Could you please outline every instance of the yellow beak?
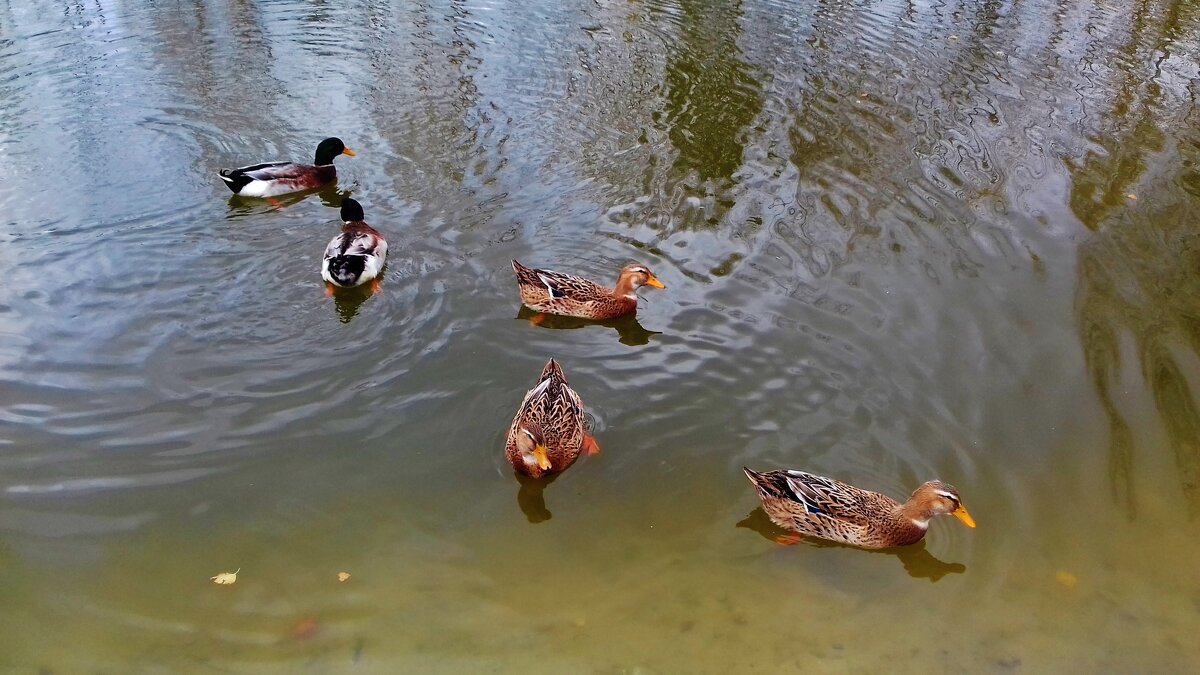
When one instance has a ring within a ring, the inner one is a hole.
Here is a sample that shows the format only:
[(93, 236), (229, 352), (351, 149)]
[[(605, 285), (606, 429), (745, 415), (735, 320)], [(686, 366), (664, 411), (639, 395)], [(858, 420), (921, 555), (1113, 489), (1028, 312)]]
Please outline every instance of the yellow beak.
[(355, 152), (347, 148), (346, 148), (341, 153), (349, 156), (355, 156)]
[(647, 279), (646, 284), (655, 288), (663, 289), (666, 286), (654, 276), (650, 275)]
[(544, 471), (551, 469), (552, 465), (547, 454), (547, 449), (545, 445), (537, 445), (534, 449), (533, 453), (539, 467)]
[(974, 520), (963, 506), (960, 505), (952, 514), (953, 515), (970, 528), (975, 528), (976, 524)]

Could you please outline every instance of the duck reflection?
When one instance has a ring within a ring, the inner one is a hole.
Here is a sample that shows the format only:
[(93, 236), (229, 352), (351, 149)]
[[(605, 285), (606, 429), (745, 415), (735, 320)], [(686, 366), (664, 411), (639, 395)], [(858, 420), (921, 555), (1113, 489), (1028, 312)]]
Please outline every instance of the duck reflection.
[(339, 189), (336, 180), (319, 188), (267, 198), (244, 197), (237, 195), (232, 195), (228, 200), (229, 213), (226, 219), (234, 219), (254, 214), (276, 211), (292, 206), (315, 194), (325, 207), (338, 208), (344, 198), (351, 197), (353, 189)]
[(541, 313), (522, 305), (516, 318), (520, 320), (526, 320), (538, 327), (552, 329), (576, 329), (594, 325), (612, 328), (617, 331), (620, 343), (631, 346), (638, 346), (648, 344), (651, 336), (661, 334), (661, 332), (647, 330), (638, 322), (635, 314), (630, 314), (613, 319), (601, 320), (595, 320)]
[(546, 506), (543, 493), (544, 489), (557, 479), (559, 474), (549, 474), (539, 478), (533, 478), (514, 472), (520, 485), (517, 497), (518, 505), (530, 523), (535, 524), (549, 520), (553, 515)]
[(948, 563), (938, 559), (926, 550), (925, 540), (909, 546), (878, 550), (859, 549), (843, 544), (812, 538), (802, 538), (774, 524), (761, 507), (757, 507), (735, 526), (752, 530), (769, 540), (778, 544), (802, 543), (817, 548), (854, 548), (868, 554), (893, 556), (900, 560), (906, 571), (911, 577), (936, 582), (949, 574), (962, 574), (966, 568), (962, 563)]
[[(348, 324), (357, 316), (360, 308), (375, 292), (372, 284), (365, 284), (361, 286), (350, 288), (338, 288), (333, 291), (334, 307), (341, 323)], [(381, 279), (386, 272), (386, 268), (380, 273)]]

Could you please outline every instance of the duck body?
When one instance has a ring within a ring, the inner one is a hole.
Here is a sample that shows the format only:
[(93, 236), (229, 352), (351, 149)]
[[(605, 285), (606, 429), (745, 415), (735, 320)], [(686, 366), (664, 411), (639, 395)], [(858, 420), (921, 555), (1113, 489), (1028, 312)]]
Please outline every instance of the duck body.
[(342, 231), (329, 242), (324, 253), (321, 271), (323, 279), (333, 285), (344, 288), (356, 287), (374, 279), (380, 274), (386, 260), (388, 245), (380, 233), (363, 221), (363, 210), (356, 200), (347, 198), (342, 201), (341, 214), (344, 221)]
[(262, 163), (235, 169), (224, 169), (219, 171), (219, 177), (234, 194), (245, 197), (267, 198), (317, 188), (336, 179), (336, 169), (333, 164), (333, 159), (340, 154), (354, 155), (353, 151), (346, 148), (340, 139), (330, 138), (322, 141), (317, 150), (314, 163), (310, 165), (284, 161)]
[(561, 367), (554, 359), (550, 359), (544, 368), (535, 387), (527, 392), (507, 434), (505, 450), (505, 457), (518, 473), (535, 478), (565, 470), (577, 460), (589, 438), (585, 432), (585, 420), (583, 404), (579, 396), (567, 383)]
[(901, 503), (885, 495), (858, 488), (837, 480), (795, 470), (780, 470), (760, 472), (742, 468), (755, 487), (765, 512), (776, 525), (800, 534), (868, 549), (878, 549), (909, 545), (920, 541), (927, 533), (929, 520), (938, 515), (953, 515), (970, 527), (975, 527), (975, 522), (963, 507), (954, 487), (939, 481), (926, 482), (916, 489), (906, 502)]
[(645, 284), (659, 289), (665, 286), (643, 265), (631, 264), (622, 269), (615, 288), (608, 288), (587, 279), (574, 275), (548, 270), (525, 267), (514, 259), (512, 265), (515, 274), (522, 303), (535, 310), (548, 313), (590, 319), (611, 319), (636, 311), (637, 305), (636, 290)]

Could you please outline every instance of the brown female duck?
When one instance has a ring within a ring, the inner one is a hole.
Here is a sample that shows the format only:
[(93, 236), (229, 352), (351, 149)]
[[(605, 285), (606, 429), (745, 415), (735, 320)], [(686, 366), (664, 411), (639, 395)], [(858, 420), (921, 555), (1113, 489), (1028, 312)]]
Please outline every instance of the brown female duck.
[(608, 319), (634, 312), (637, 306), (636, 290), (645, 284), (658, 289), (666, 287), (645, 266), (638, 264), (629, 264), (620, 271), (615, 288), (610, 289), (578, 276), (548, 270), (528, 268), (513, 259), (512, 266), (516, 276), (521, 299), (524, 304), (537, 311), (589, 319)]
[(925, 536), (930, 519), (940, 515), (953, 515), (972, 529), (976, 523), (963, 506), (955, 488), (939, 481), (929, 481), (917, 488), (906, 502), (900, 503), (887, 496), (858, 488), (836, 480), (794, 470), (778, 470), (759, 473), (744, 467), (744, 471), (756, 488), (764, 510), (775, 524), (801, 534), (869, 549), (877, 549), (909, 545), (919, 541)]
[(269, 162), (233, 169), (223, 169), (219, 171), (219, 176), (233, 193), (245, 197), (260, 197), (265, 198), (312, 189), (334, 180), (337, 173), (332, 161), (340, 154), (355, 156), (354, 152), (345, 147), (343, 141), (337, 138), (327, 138), (317, 146), (313, 166), (284, 161)]
[(551, 358), (544, 368), (536, 386), (526, 394), (508, 432), (505, 450), (506, 457), (517, 472), (536, 478), (548, 473), (561, 472), (574, 463), (583, 450), (594, 455), (599, 449), (592, 438), (586, 434), (583, 404), (578, 394), (568, 386), (561, 367)]

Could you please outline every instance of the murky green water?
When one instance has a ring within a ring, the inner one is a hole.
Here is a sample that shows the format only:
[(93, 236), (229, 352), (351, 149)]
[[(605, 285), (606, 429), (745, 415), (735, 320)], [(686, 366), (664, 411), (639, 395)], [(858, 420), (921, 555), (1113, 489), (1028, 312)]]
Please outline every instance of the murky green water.
[[(21, 673), (496, 672), (1195, 672), (1200, 666), (1200, 271), (1200, 6), (1193, 2), (887, 2), (657, 1), (416, 3), (222, 0), (87, 3), (0, 2), (0, 671)], [(817, 545), (778, 546), (739, 467), (799, 467), (900, 496), (933, 476), (958, 485), (979, 529), (938, 521), (924, 545), (888, 554)], [(502, 459), (503, 431), (547, 356), (558, 357), (589, 408), (602, 451), (543, 488), (520, 484)], [(669, 288), (646, 292), (637, 319), (604, 325), (520, 320), (509, 258), (608, 279), (629, 259), (647, 263)], [(339, 185), (281, 209), (230, 199), (215, 170), (280, 157), (306, 159), (326, 135), (341, 136), (359, 156), (339, 159)], [(351, 192), (393, 246), (381, 294), (325, 299), (318, 272), (321, 250), (337, 228), (336, 199)], [(241, 568), (236, 585), (214, 586), (208, 577)]]

